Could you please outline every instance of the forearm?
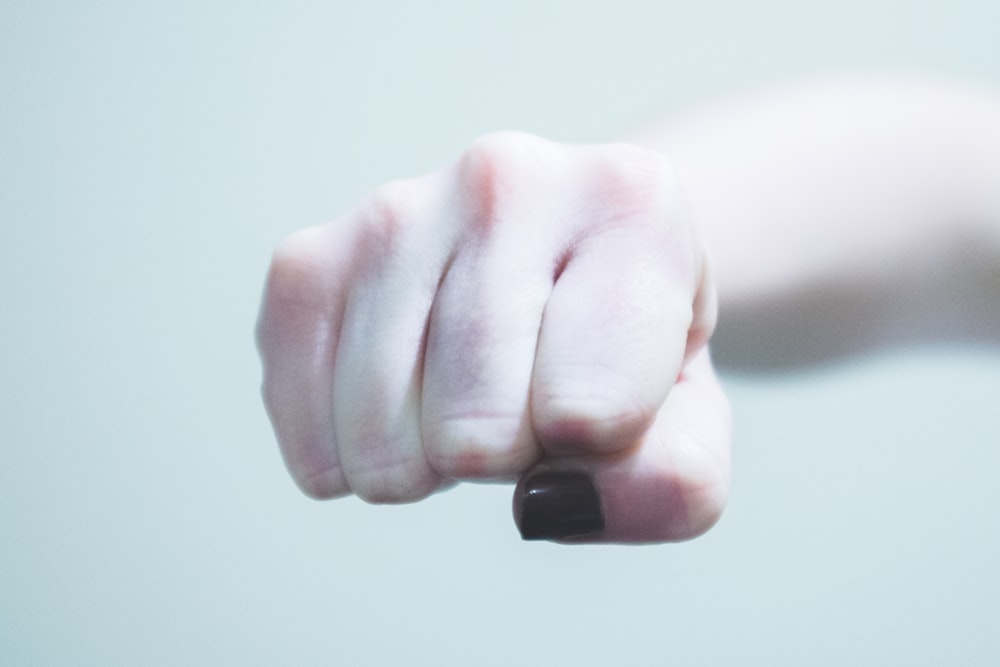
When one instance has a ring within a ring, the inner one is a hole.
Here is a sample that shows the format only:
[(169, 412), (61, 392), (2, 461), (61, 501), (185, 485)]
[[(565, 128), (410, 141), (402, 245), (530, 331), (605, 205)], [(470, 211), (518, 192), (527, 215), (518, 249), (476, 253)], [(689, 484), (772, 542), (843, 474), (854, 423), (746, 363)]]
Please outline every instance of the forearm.
[(868, 344), (951, 335), (1000, 338), (1000, 176), (1000, 95), (949, 85), (871, 77), (839, 80), (766, 90), (697, 109), (654, 126), (631, 140), (665, 153), (679, 172), (715, 266), (722, 316), (717, 343), (723, 362), (770, 366), (809, 360)]

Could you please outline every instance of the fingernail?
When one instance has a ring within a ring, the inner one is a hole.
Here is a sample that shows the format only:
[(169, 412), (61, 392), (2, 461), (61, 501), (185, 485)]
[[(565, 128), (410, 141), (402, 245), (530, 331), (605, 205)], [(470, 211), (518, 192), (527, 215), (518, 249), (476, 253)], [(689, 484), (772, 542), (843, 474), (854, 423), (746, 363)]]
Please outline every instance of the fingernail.
[(523, 540), (549, 540), (576, 537), (598, 533), (604, 529), (604, 520), (598, 493), (590, 477), (586, 473), (558, 471), (543, 471), (535, 474), (525, 480), (521, 498), (521, 519), (519, 527)]

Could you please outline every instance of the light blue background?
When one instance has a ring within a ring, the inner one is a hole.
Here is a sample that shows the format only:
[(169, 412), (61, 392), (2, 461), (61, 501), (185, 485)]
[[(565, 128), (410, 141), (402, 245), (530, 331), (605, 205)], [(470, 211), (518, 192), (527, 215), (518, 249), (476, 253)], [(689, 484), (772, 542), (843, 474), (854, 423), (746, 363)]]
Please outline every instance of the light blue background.
[(509, 488), (470, 485), (411, 507), (369, 507), (354, 499), (318, 504), (299, 496), (283, 469), (258, 397), (259, 370), (250, 335), (270, 248), (286, 232), (336, 215), (381, 181), (435, 169), (480, 132), (514, 127), (565, 141), (600, 141), (704, 96), (800, 75), (863, 69), (933, 73), (1000, 84), (1000, 3), (990, 1), (688, 2), (509, 0), (505, 2), (177, 2), (3, 2), (0, 18), (0, 663), (14, 665), (313, 665), (988, 664), (1000, 660), (1000, 533), (995, 516), (1000, 506), (997, 391), (1000, 355), (996, 350), (908, 350), (784, 377), (728, 377), (739, 424), (731, 508), (715, 531), (693, 543), (643, 548), (568, 548), (520, 541), (509, 517)]

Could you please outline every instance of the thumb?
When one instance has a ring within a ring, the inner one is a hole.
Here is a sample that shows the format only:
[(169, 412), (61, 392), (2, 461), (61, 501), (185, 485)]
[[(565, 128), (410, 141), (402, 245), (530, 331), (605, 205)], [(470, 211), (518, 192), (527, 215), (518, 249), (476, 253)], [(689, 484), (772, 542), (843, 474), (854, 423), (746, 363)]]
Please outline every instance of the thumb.
[(516, 487), (514, 501), (515, 520), (524, 539), (600, 543), (644, 543), (678, 541), (693, 538), (707, 531), (718, 519), (726, 503), (730, 481), (731, 409), (712, 367), (706, 346), (687, 361), (680, 377), (649, 428), (630, 449), (614, 453), (547, 458), (525, 474)]

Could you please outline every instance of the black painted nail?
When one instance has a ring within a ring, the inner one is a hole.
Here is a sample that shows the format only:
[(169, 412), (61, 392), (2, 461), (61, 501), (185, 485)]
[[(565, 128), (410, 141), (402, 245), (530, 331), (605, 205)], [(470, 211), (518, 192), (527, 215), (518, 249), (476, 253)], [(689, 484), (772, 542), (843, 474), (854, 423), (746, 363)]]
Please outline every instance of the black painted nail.
[(519, 527), (523, 540), (554, 540), (594, 534), (604, 530), (604, 519), (601, 509), (600, 499), (591, 478), (585, 472), (543, 471), (535, 474), (525, 480), (521, 497), (521, 519)]

